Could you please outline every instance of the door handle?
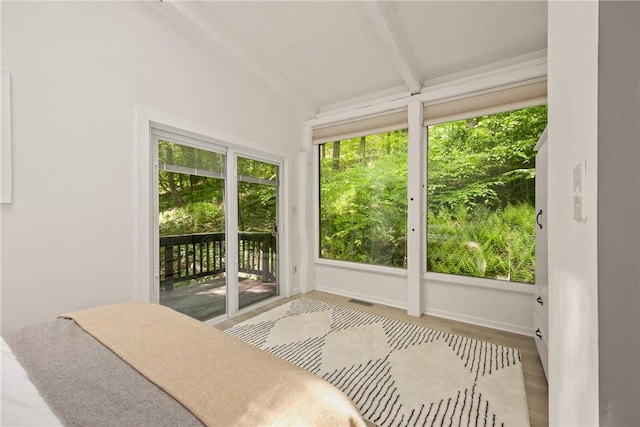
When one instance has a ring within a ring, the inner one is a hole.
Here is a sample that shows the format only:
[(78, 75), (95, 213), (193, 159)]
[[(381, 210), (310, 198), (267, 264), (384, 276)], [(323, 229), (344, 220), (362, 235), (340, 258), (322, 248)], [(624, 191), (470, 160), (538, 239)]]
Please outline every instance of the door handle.
[(536, 299), (537, 302), (542, 306), (544, 305), (543, 300), (541, 296), (538, 296)]
[(541, 209), (537, 214), (536, 217), (536, 222), (540, 229), (542, 229), (543, 228), (541, 222), (540, 224), (539, 219), (543, 212)]
[(540, 331), (539, 327), (535, 332), (535, 335), (540, 339), (542, 339), (541, 329)]

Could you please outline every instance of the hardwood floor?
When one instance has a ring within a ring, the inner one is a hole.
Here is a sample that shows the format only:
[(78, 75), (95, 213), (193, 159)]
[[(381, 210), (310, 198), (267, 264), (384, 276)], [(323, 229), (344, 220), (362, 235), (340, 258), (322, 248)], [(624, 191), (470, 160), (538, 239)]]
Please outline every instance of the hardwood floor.
[(407, 315), (405, 310), (374, 303), (371, 307), (349, 302), (350, 298), (318, 291), (313, 291), (309, 293), (279, 300), (252, 311), (220, 323), (215, 326), (223, 330), (241, 322), (301, 296), (307, 297), (384, 316), (401, 321), (415, 324), (497, 344), (517, 348), (521, 352), (523, 359), (523, 368), (531, 427), (541, 427), (548, 426), (548, 385), (536, 348), (533, 338), (522, 335), (431, 316), (424, 315), (419, 318)]

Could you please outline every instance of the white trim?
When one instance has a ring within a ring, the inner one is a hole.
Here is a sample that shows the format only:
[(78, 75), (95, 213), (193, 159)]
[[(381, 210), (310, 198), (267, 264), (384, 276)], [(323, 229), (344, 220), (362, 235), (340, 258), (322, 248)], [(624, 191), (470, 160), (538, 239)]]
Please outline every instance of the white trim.
[(373, 93), (326, 105), (319, 108), (316, 118), (320, 118), (326, 115), (332, 115), (340, 112), (358, 109), (389, 101), (406, 98), (412, 96), (411, 92), (406, 90), (406, 86), (403, 85)]
[(136, 278), (134, 292), (134, 300), (144, 302), (154, 302), (154, 273), (154, 245), (152, 216), (154, 203), (152, 190), (154, 169), (153, 167), (151, 133), (151, 122), (149, 113), (137, 107), (135, 111), (136, 140), (134, 144), (134, 159), (137, 170), (135, 177), (135, 200), (134, 205), (136, 209), (135, 246), (136, 261), (134, 265)]
[(449, 312), (445, 310), (431, 309), (425, 309), (424, 314), (452, 320), (471, 324), (514, 333), (531, 337), (533, 333), (533, 328), (524, 327), (514, 324), (503, 322), (472, 316)]
[(228, 148), (226, 158), (226, 174), (224, 199), (225, 213), (225, 254), (234, 254), (234, 256), (225, 256), (225, 274), (227, 291), (226, 294), (226, 313), (229, 318), (233, 317), (239, 312), (238, 277), (238, 267), (239, 263), (238, 258), (238, 215), (239, 211), (238, 202), (237, 175), (237, 155), (232, 148)]
[(546, 57), (531, 59), (517, 64), (513, 64), (490, 70), (478, 75), (460, 78), (424, 88), (419, 94), (407, 96), (399, 98), (389, 97), (378, 102), (372, 102), (366, 106), (355, 106), (350, 109), (344, 108), (334, 111), (326, 111), (305, 122), (307, 126), (315, 127), (364, 117), (406, 107), (410, 102), (417, 100), (424, 103), (447, 99), (494, 88), (510, 85), (522, 85), (546, 79), (547, 61)]
[[(137, 258), (135, 276), (137, 280), (133, 292), (134, 301), (157, 302), (154, 290), (154, 260), (155, 246), (153, 216), (154, 202), (154, 170), (152, 156), (152, 128), (193, 139), (190, 143), (205, 149), (223, 146), (230, 152), (246, 157), (273, 163), (278, 165), (281, 178), (279, 185), (280, 200), (278, 206), (279, 261), (278, 278), (280, 295), (289, 295), (291, 279), (290, 265), (291, 249), (290, 234), (286, 225), (290, 221), (287, 209), (290, 203), (289, 191), (291, 155), (285, 151), (275, 148), (258, 144), (252, 141), (230, 135), (158, 112), (138, 107), (135, 111), (135, 134), (136, 141), (133, 155), (137, 170), (135, 177), (136, 203), (135, 251)], [(226, 182), (231, 176), (228, 172)]]
[[(297, 233), (300, 237), (298, 251), (300, 253), (298, 269), (299, 273), (299, 286), (300, 292), (305, 293), (315, 289), (314, 265), (311, 261), (315, 256), (318, 243), (317, 237), (318, 231), (315, 212), (317, 188), (317, 176), (312, 172), (317, 170), (315, 165), (318, 149), (314, 149), (312, 144), (313, 136), (312, 128), (308, 126), (303, 126), (302, 133), (302, 152), (300, 153), (298, 174), (299, 178), (298, 201), (299, 228)], [(310, 239), (308, 233), (313, 233)]]
[(12, 203), (12, 128), (11, 93), (11, 78), (10, 74), (7, 70), (3, 69), (1, 71), (0, 96), (0, 119), (1, 123), (0, 144), (0, 203)]
[(544, 130), (536, 144), (534, 148), (535, 151), (538, 152), (542, 149), (543, 145), (547, 142), (548, 136), (548, 125)]
[(204, 150), (223, 155), (226, 154), (225, 141), (213, 138), (209, 138), (190, 132), (179, 129), (169, 128), (159, 123), (153, 123), (151, 130), (152, 135), (159, 137), (159, 140), (168, 140), (167, 142), (179, 136), (182, 145)]
[(482, 81), (486, 82), (490, 80), (495, 81), (497, 86), (503, 85), (508, 80), (515, 82), (522, 78), (529, 80), (538, 77), (542, 77), (546, 76), (547, 62), (547, 56), (546, 49), (524, 55), (487, 65), (466, 70), (443, 77), (425, 81), (423, 92), (437, 90), (456, 85), (460, 85), (466, 83), (472, 84), (477, 81)]
[(293, 233), (289, 231), (291, 227), (293, 219), (290, 215), (290, 207), (292, 203), (289, 191), (293, 175), (292, 170), (292, 156), (289, 153), (278, 162), (277, 210), (277, 233), (278, 237), (277, 246), (278, 268), (277, 274), (278, 286), (278, 295), (286, 297), (292, 295), (293, 279), (292, 265), (293, 261), (291, 253), (293, 246)]
[(312, 209), (311, 216), (313, 227), (312, 231), (313, 237), (312, 259), (314, 264), (320, 260), (320, 223), (319, 219), (320, 205), (320, 146), (314, 146), (312, 150)]
[(153, 250), (151, 256), (153, 261), (152, 272), (151, 302), (160, 304), (160, 283), (159, 230), (159, 169), (159, 146), (160, 138), (152, 132), (151, 135), (153, 143), (150, 148), (151, 161), (152, 165), (151, 187), (152, 201), (151, 230)]
[(384, 275), (402, 277), (407, 277), (407, 270), (400, 268), (369, 264), (345, 261), (331, 260), (333, 259), (316, 258), (313, 263), (317, 265), (322, 265), (356, 271), (380, 274)]
[(364, 130), (347, 133), (314, 139), (313, 144), (316, 145), (322, 145), (329, 142), (340, 141), (359, 137), (384, 133), (407, 128), (407, 124), (403, 122), (404, 123), (398, 124), (394, 124), (386, 126), (375, 127), (371, 127)]
[(426, 153), (423, 120), (423, 103), (416, 101), (408, 105), (408, 120), (409, 130), (408, 134), (407, 213), (406, 247), (407, 267), (407, 311), (410, 316), (421, 316), (423, 309), (422, 275), (426, 268), (426, 252), (424, 235), (426, 237), (426, 220), (422, 202), (424, 198), (426, 177)]
[[(218, 146), (231, 147), (239, 153), (246, 153), (242, 155), (250, 156), (250, 153), (257, 153), (261, 159), (266, 159), (274, 162), (278, 162), (280, 158), (285, 158), (290, 155), (288, 152), (277, 148), (265, 145), (261, 145), (253, 141), (220, 131), (185, 120), (177, 120), (173, 117), (152, 110), (138, 109), (146, 118), (149, 123), (155, 129), (166, 131), (175, 134), (179, 134), (197, 140), (208, 142)], [(211, 147), (206, 145), (200, 147)]]
[[(315, 239), (309, 239), (309, 217), (312, 213), (308, 206), (312, 205), (311, 199), (312, 199), (309, 182), (310, 182), (309, 176), (312, 166), (310, 163), (310, 153), (307, 151), (301, 151), (298, 156), (298, 201), (296, 214), (298, 218), (298, 232), (299, 236), (298, 243), (299, 246), (297, 264), (298, 281), (297, 288), (301, 292), (305, 293), (314, 289), (314, 285), (312, 279), (310, 264), (312, 258), (312, 254), (309, 242)], [(305, 129), (304, 139), (311, 138), (311, 130), (307, 126)]]
[(371, 116), (405, 108), (411, 100), (415, 99), (420, 95), (413, 95), (411, 96), (385, 101), (381, 103), (368, 105), (357, 109), (345, 109), (338, 112), (328, 112), (322, 115), (306, 121), (304, 124), (311, 127), (327, 126), (336, 123), (352, 120), (364, 118)]
[(312, 143), (317, 145), (328, 142), (387, 132), (408, 127), (407, 118), (407, 109), (403, 108), (397, 110), (389, 111), (362, 119), (354, 120), (349, 120), (325, 126), (321, 126), (315, 127), (312, 131), (313, 139)]
[(545, 96), (504, 104), (502, 104), (492, 107), (467, 111), (461, 113), (424, 120), (424, 124), (427, 126), (460, 120), (507, 112), (532, 107), (543, 105), (547, 104), (547, 97)]

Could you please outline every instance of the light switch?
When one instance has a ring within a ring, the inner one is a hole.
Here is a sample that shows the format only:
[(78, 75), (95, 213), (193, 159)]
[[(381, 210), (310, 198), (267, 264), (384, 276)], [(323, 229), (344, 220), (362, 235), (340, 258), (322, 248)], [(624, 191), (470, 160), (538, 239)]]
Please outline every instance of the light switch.
[(584, 198), (586, 179), (586, 161), (582, 161), (573, 167), (573, 216), (575, 221), (586, 221), (586, 210)]

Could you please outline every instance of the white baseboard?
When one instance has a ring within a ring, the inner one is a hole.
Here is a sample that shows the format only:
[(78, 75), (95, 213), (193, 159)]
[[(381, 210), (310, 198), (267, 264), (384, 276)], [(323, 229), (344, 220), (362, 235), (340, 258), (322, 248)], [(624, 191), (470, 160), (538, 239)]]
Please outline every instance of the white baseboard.
[[(426, 309), (423, 313), (429, 315), (485, 327), (515, 333), (522, 335), (529, 336), (533, 336), (533, 328), (522, 327), (520, 325), (462, 314), (435, 309)], [(346, 297), (389, 306), (406, 310), (406, 305), (401, 301), (387, 299), (383, 298), (375, 297), (371, 295), (354, 292), (346, 292), (342, 289), (324, 286), (318, 286), (316, 290)]]
[(362, 294), (355, 292), (346, 292), (342, 289), (323, 286), (316, 286), (315, 290), (360, 300), (373, 303), (385, 305), (406, 310), (406, 306), (405, 302), (376, 297), (366, 294)]
[(471, 324), (523, 335), (528, 336), (533, 336), (533, 328), (527, 328), (519, 325), (483, 318), (434, 309), (425, 309), (424, 314), (462, 322)]

